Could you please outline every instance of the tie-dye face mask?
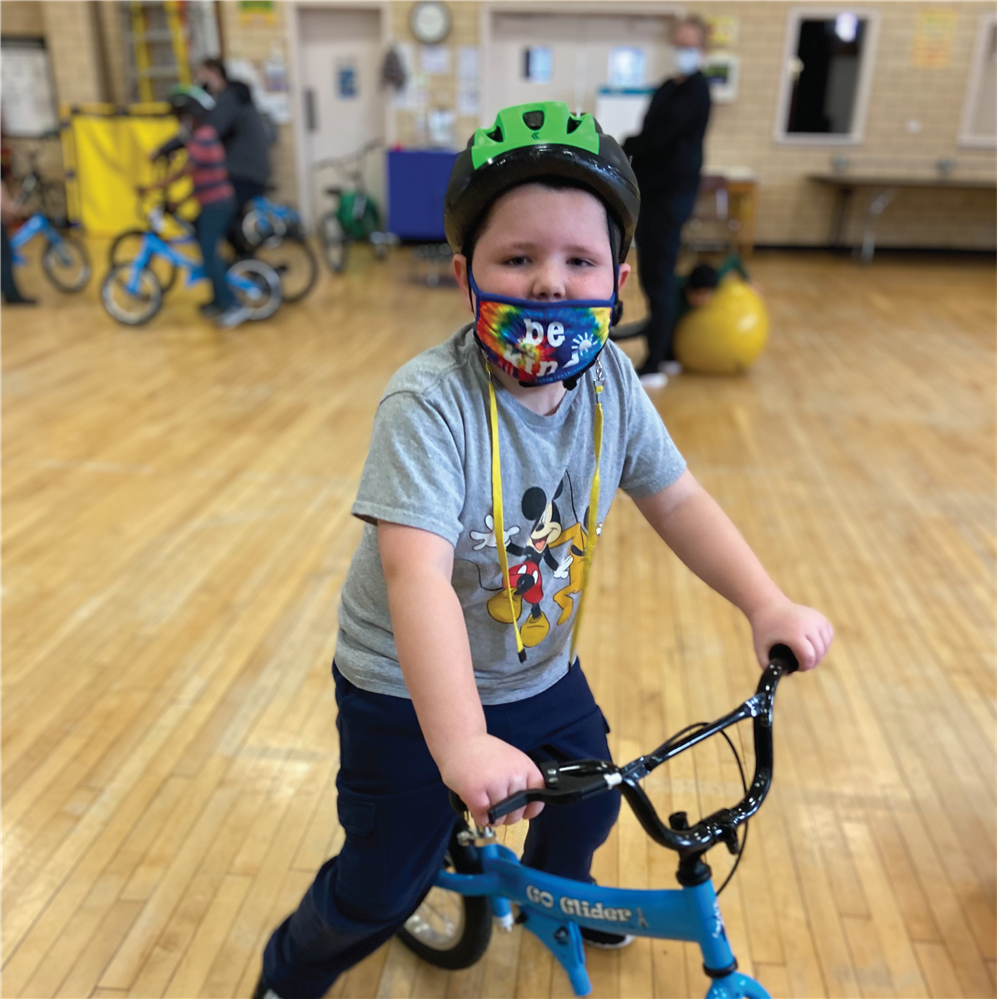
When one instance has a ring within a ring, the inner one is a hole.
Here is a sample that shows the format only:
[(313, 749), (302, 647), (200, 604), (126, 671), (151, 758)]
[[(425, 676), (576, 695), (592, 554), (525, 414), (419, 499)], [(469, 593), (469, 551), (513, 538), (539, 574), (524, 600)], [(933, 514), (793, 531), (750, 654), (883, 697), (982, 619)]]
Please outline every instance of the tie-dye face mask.
[(609, 334), (616, 295), (607, 300), (583, 300), (537, 301), (482, 293), (469, 273), (470, 286), (475, 295), (476, 307), (475, 338), (486, 356), (496, 367), (527, 385), (542, 385), (576, 378), (591, 365), (605, 344)]

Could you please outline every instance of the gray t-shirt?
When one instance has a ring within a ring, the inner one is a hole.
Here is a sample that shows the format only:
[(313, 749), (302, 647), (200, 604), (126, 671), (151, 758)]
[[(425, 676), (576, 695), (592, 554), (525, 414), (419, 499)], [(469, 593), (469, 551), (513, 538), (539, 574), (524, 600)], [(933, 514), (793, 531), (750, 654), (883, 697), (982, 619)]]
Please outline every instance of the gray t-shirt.
[[(367, 522), (342, 590), (336, 664), (355, 686), (377, 693), (409, 697), (395, 647), (375, 524), (380, 520), (430, 531), (455, 546), (452, 582), (463, 610), (478, 690), (483, 704), (509, 703), (540, 693), (566, 674), (573, 619), (579, 603), (590, 489), (594, 470), (595, 367), (587, 371), (552, 416), (540, 416), (526, 408), (496, 382), (504, 515), (509, 569), (515, 589), (514, 607), (528, 658), (520, 663), (492, 527), (491, 445), (488, 384), (483, 357), (467, 325), (445, 342), (415, 357), (392, 377), (377, 412), (370, 447), (353, 513)], [(605, 385), (600, 397), (604, 413), (598, 526), (604, 520), (619, 486), (635, 499), (650, 496), (676, 481), (686, 466), (625, 355), (610, 341), (600, 355)]]

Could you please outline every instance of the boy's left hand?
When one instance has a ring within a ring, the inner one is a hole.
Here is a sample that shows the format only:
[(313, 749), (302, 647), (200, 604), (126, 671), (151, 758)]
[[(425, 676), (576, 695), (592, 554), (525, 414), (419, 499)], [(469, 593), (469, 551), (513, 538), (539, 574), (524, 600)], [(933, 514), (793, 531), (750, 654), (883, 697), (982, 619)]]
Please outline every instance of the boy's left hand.
[(818, 611), (783, 598), (775, 603), (765, 605), (749, 617), (753, 633), (754, 648), (760, 665), (765, 668), (769, 661), (769, 649), (776, 644), (785, 644), (794, 652), (801, 670), (810, 670), (819, 664), (826, 654), (833, 639), (833, 628), (829, 621)]

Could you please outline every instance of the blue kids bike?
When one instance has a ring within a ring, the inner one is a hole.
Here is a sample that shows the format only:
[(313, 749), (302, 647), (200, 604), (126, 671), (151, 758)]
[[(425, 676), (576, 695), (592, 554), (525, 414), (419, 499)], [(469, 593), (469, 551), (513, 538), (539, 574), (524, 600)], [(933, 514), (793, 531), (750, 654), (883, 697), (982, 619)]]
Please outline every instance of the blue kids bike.
[[(566, 971), (577, 996), (589, 995), (591, 986), (586, 970), (580, 926), (599, 931), (693, 942), (701, 947), (704, 970), (710, 981), (706, 999), (770, 999), (761, 984), (737, 971), (736, 960), (729, 945), (705, 854), (721, 842), (741, 858), (738, 830), (760, 808), (771, 784), (773, 761), (772, 721), (775, 694), (780, 676), (798, 669), (791, 650), (779, 644), (770, 650), (770, 664), (762, 674), (756, 693), (724, 718), (687, 727), (651, 753), (621, 767), (605, 761), (587, 760), (542, 766), (546, 788), (521, 791), (489, 810), (490, 823), (536, 800), (549, 806), (571, 803), (614, 790), (622, 794), (646, 832), (655, 842), (679, 853), (677, 879), (682, 888), (667, 890), (626, 890), (573, 881), (522, 866), (512, 851), (497, 843), (491, 828), (469, 829), (463, 817), (455, 825), (443, 867), (432, 890), (399, 932), (400, 939), (419, 956), (442, 969), (468, 968), (482, 956), (488, 946), (493, 916), (506, 928), (520, 921), (546, 945)], [(673, 813), (664, 825), (640, 783), (654, 768), (745, 718), (754, 720), (755, 775), (742, 800), (732, 808), (723, 808), (690, 826), (685, 812)], [(465, 807), (452, 793), (452, 805), (464, 817)], [(510, 902), (520, 911), (515, 921)]]
[[(161, 235), (166, 214), (170, 214), (165, 206), (156, 206), (149, 212), (150, 230), (125, 233), (119, 239), (138, 240), (136, 245), (126, 244), (130, 259), (112, 265), (102, 285), (101, 299), (106, 311), (120, 323), (135, 326), (149, 321), (161, 309), (164, 291), (172, 285), (177, 272), (187, 273), (186, 287), (208, 278), (207, 271), (201, 258), (180, 251), (189, 247), (197, 253), (197, 240), (190, 225), (178, 219), (182, 227), (181, 235), (170, 237)], [(272, 316), (282, 302), (281, 280), (278, 274), (268, 263), (251, 258), (236, 260), (228, 269), (227, 281), (238, 302), (248, 310), (250, 319), (259, 320)], [(117, 253), (127, 251), (112, 247), (112, 261)]]
[(234, 247), (240, 255), (252, 256), (272, 266), (281, 277), (283, 302), (299, 302), (312, 290), (318, 277), (318, 262), (306, 239), (300, 216), (294, 208), (274, 202), (263, 194), (252, 198), (244, 208), (239, 223), (239, 238), (243, 245)]
[(41, 235), (48, 243), (42, 254), (42, 266), (46, 275), (55, 287), (64, 292), (78, 292), (86, 286), (91, 272), (89, 260), (82, 242), (74, 238), (60, 234), (44, 214), (38, 212), (30, 216), (10, 238), (13, 265), (24, 266), (27, 262), (20, 250), (37, 235)]

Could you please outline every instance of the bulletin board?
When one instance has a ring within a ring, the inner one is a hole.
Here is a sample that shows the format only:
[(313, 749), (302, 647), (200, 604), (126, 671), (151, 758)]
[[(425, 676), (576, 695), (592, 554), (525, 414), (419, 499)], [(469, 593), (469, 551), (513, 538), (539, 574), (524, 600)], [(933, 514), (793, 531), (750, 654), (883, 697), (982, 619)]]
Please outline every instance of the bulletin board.
[(2, 88), (0, 95), (5, 134), (14, 137), (36, 138), (57, 133), (59, 125), (57, 107), (48, 53), (41, 39), (3, 39), (0, 45), (0, 81)]

